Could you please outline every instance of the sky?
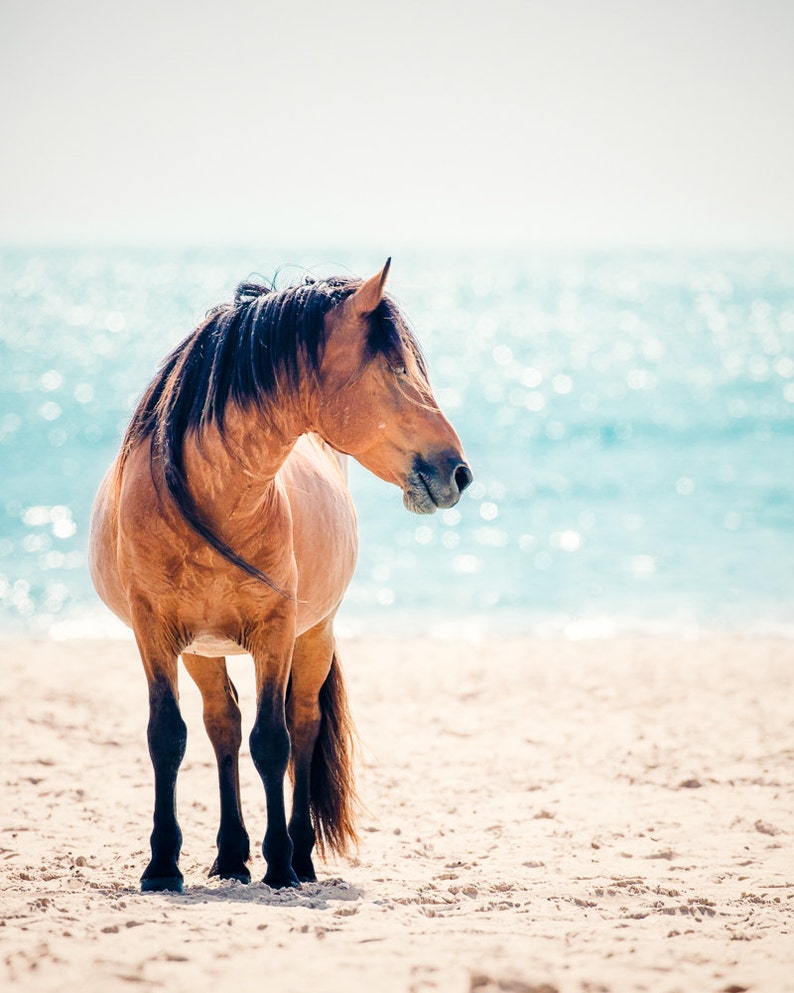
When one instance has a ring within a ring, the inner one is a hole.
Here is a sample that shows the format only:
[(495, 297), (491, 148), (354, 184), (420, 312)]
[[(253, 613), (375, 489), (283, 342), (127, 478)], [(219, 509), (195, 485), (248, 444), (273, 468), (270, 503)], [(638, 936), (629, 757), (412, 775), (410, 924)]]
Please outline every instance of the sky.
[(470, 246), (653, 247), (794, 247), (794, 4), (789, 0), (402, 0), (291, 0), (138, 0), (130, 5), (97, 0), (0, 0), (0, 244), (262, 245), (396, 247)]

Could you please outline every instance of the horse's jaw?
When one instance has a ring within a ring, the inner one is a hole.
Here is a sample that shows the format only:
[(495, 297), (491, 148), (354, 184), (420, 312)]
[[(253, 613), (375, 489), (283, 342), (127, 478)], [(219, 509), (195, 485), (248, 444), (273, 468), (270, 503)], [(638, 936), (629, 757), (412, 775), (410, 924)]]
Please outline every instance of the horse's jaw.
[(420, 479), (415, 481), (412, 474), (403, 490), (403, 503), (406, 509), (415, 514), (426, 515), (435, 513), (438, 507), (424, 482)]

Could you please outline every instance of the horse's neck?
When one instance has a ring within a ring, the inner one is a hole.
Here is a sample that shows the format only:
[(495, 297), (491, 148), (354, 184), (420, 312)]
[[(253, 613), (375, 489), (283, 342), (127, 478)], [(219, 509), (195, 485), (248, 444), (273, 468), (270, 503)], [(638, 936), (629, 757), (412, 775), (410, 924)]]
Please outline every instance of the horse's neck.
[(206, 428), (200, 437), (187, 440), (185, 446), (185, 463), (191, 487), (197, 497), (224, 504), (239, 504), (247, 499), (258, 500), (274, 480), (303, 431), (303, 425), (285, 421), (276, 425), (266, 426), (255, 411), (240, 411), (233, 409), (228, 412), (222, 436), (216, 425)]

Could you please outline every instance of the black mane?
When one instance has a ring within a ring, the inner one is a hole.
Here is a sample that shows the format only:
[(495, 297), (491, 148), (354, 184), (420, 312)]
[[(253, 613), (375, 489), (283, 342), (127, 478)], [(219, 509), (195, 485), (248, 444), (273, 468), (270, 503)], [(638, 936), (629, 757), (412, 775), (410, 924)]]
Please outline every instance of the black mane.
[[(184, 440), (191, 431), (199, 433), (213, 423), (223, 435), (226, 410), (230, 402), (243, 409), (254, 405), (266, 417), (277, 405), (280, 389), (299, 390), (306, 379), (317, 381), (325, 344), (325, 315), (362, 285), (359, 279), (335, 277), (317, 281), (308, 276), (303, 282), (278, 290), (261, 283), (245, 282), (238, 285), (233, 302), (220, 304), (169, 354), (141, 398), (125, 434), (119, 465), (121, 469), (133, 448), (150, 439), (152, 466), (160, 469), (168, 493), (185, 521), (224, 558), (286, 596), (267, 576), (237, 553), (206, 523), (190, 491), (184, 469)], [(408, 346), (418, 357), (418, 348), (396, 305), (385, 296), (371, 316), (367, 342), (367, 358), (382, 354), (398, 362)]]

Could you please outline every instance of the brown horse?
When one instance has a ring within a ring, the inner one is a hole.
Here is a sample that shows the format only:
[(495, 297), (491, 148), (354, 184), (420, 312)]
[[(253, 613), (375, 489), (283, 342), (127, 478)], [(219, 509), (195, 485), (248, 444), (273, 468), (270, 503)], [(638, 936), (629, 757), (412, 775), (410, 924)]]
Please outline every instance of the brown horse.
[[(311, 850), (343, 852), (356, 837), (350, 717), (333, 635), (333, 620), (353, 572), (357, 548), (355, 515), (346, 483), (345, 454), (402, 489), (405, 507), (419, 514), (454, 505), (472, 479), (458, 437), (435, 403), (417, 343), (394, 302), (383, 294), (389, 263), (371, 279), (312, 280), (278, 291), (257, 284), (241, 283), (233, 303), (219, 306), (169, 355), (136, 408), (117, 459), (98, 490), (91, 523), (90, 559), (93, 581), (104, 602), (134, 630), (149, 687), (148, 743), (156, 780), (151, 860), (142, 877), (142, 890), (181, 890), (183, 877), (177, 864), (182, 840), (175, 809), (176, 778), (186, 745), (186, 728), (178, 706), (177, 663), (179, 653), (202, 694), (206, 729), (217, 757), (221, 805), (218, 853), (209, 874), (249, 882), (249, 840), (241, 813), (238, 762), (242, 726), (236, 691), (227, 674), (225, 655), (250, 653), (255, 665), (257, 710), (249, 747), (266, 792), (267, 828), (263, 843), (267, 884), (280, 888), (316, 879)], [(292, 811), (287, 824), (282, 785), (288, 768), (293, 782)]]

